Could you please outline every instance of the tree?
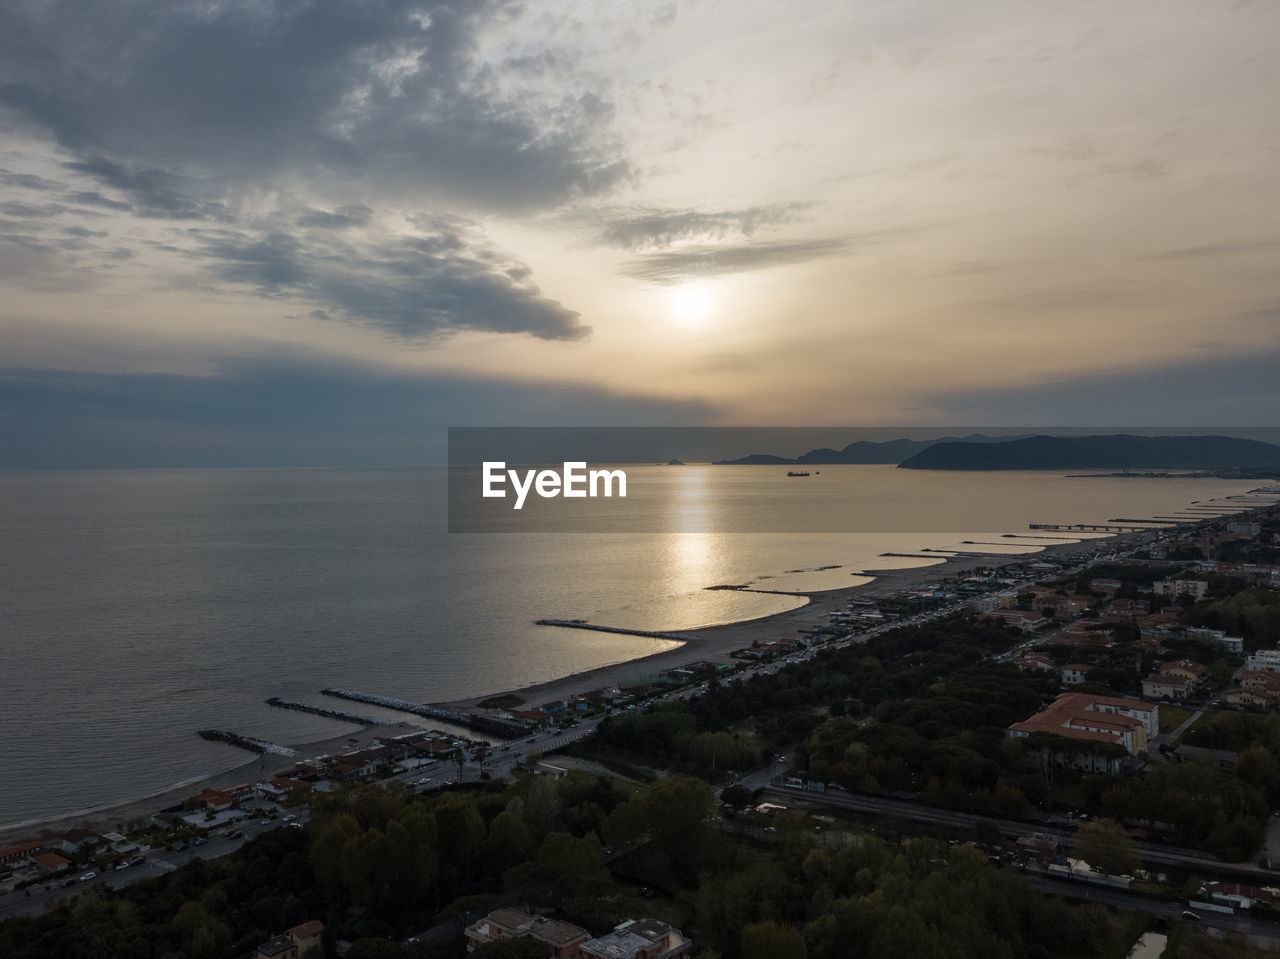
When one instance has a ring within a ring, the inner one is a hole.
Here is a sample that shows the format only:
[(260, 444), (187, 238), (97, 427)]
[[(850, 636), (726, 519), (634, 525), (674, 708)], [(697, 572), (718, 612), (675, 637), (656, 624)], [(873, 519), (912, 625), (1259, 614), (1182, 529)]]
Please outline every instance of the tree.
[(741, 959), (806, 959), (807, 953), (804, 937), (798, 929), (771, 921), (753, 923), (743, 928), (741, 935)]
[(1132, 874), (1139, 864), (1138, 846), (1114, 820), (1099, 819), (1082, 825), (1079, 829), (1074, 849), (1077, 856), (1087, 862), (1095, 869), (1109, 874), (1118, 875)]
[(600, 895), (614, 884), (604, 864), (600, 843), (594, 833), (580, 839), (566, 833), (553, 831), (542, 843), (535, 858), (507, 871), (504, 877), (504, 885), (530, 902), (563, 908), (569, 900)]

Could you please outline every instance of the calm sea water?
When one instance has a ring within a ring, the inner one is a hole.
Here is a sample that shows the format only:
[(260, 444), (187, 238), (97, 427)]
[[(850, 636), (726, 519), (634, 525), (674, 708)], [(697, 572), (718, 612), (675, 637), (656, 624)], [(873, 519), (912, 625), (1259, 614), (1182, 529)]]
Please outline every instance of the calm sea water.
[[(341, 722), (267, 707), (262, 700), (273, 695), (376, 713), (376, 708), (330, 701), (317, 690), (333, 684), (427, 703), (498, 691), (656, 652), (668, 645), (656, 640), (533, 626), (540, 617), (576, 618), (629, 627), (677, 629), (760, 616), (799, 605), (788, 596), (705, 590), (708, 585), (751, 582), (770, 589), (829, 589), (856, 583), (858, 570), (919, 564), (879, 554), (959, 545), (963, 539), (992, 540), (1036, 522), (1094, 522), (1171, 513), (1197, 500), (1241, 494), (1255, 484), (1214, 480), (1070, 478), (1042, 473), (983, 474), (906, 471), (874, 467), (823, 467), (821, 488), (792, 482), (780, 503), (776, 467), (686, 467), (653, 474), (651, 507), (670, 512), (669, 533), (447, 535), (444, 470), (243, 470), (0, 472), (0, 824), (61, 814), (134, 796), (244, 763), (247, 753), (195, 737), (197, 728), (220, 727), (282, 743), (306, 743), (355, 729)], [(803, 511), (842, 490), (884, 533), (682, 534), (680, 517), (732, 499), (742, 508)]]

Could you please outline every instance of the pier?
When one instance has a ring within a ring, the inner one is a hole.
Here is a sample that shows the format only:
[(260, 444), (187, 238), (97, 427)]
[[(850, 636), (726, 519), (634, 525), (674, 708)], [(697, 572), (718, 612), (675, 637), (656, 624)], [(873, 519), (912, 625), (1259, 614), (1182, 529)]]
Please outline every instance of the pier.
[(366, 716), (351, 713), (329, 707), (314, 705), (282, 699), (278, 697), (271, 697), (264, 701), (270, 706), (308, 713), (365, 726), (380, 725), (394, 725), (396, 721), (391, 719)]
[(1027, 528), (1035, 530), (1095, 532), (1123, 533), (1128, 532), (1152, 532), (1152, 526), (1119, 525), (1111, 524), (1087, 524), (1083, 523), (1071, 524), (1031, 523)]
[(293, 756), (297, 754), (295, 750), (276, 744), (250, 737), (243, 736), (232, 732), (215, 729), (198, 730), (198, 736), (207, 740), (226, 743), (259, 754), (269, 753), (287, 756)]
[(527, 735), (531, 728), (516, 722), (424, 704), (411, 702), (397, 698), (337, 688), (321, 689), (322, 694), (357, 702), (372, 704), (450, 723), (505, 739), (512, 739)]
[[(535, 621), (535, 625), (578, 629), (669, 640), (680, 642), (688, 642), (688, 637), (667, 632), (635, 629), (592, 624), (583, 620), (572, 620), (540, 619)], [(750, 590), (757, 592), (774, 592), (765, 590)], [(789, 593), (785, 595), (796, 595)]]

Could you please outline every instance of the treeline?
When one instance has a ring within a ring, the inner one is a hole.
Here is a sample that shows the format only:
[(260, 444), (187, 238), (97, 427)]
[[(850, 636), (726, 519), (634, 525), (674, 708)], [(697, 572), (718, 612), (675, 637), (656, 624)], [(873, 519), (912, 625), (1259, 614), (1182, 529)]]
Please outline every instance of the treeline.
[(703, 942), (726, 959), (882, 959), (1012, 959), (1018, 957), (1098, 956), (1105, 953), (1114, 936), (1102, 907), (1073, 905), (1036, 893), (1019, 873), (992, 867), (980, 849), (915, 838), (896, 845), (869, 836), (836, 849), (798, 847), (761, 856), (744, 847), (732, 870), (703, 878), (695, 897), (699, 930), (705, 930)]
[[(412, 798), (395, 789), (367, 786), (317, 799), (309, 829), (277, 829), (221, 860), (191, 862), (170, 875), (134, 884), (118, 892), (97, 886), (45, 915), (0, 923), (0, 954), (17, 959), (53, 956), (90, 959), (224, 959), (253, 953), (259, 943), (310, 918), (324, 919), (328, 955), (339, 939), (352, 942), (349, 959), (451, 959), (465, 955), (461, 931), (466, 922), (503, 902), (529, 904), (601, 934), (628, 917), (650, 916), (672, 922), (696, 940), (703, 956), (742, 959), (1016, 956), (1068, 957), (1097, 955), (1113, 936), (1100, 911), (1040, 896), (1016, 872), (993, 868), (979, 849), (920, 839), (893, 844), (872, 836), (825, 833), (826, 847), (799, 821), (782, 843), (762, 847), (723, 832), (712, 792), (704, 781), (676, 774), (635, 790), (582, 773), (560, 779), (531, 775), (513, 786)], [(527, 943), (483, 948), (476, 957), (526, 954)], [(659, 899), (642, 898), (636, 891), (642, 881), (665, 891)], [(404, 944), (403, 939), (442, 924), (427, 942)]]

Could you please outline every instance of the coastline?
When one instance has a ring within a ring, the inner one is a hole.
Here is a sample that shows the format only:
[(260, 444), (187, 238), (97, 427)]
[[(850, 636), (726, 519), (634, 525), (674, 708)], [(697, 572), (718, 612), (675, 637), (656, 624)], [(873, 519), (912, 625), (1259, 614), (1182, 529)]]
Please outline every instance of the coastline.
[(1029, 552), (1005, 556), (939, 555), (941, 561), (917, 566), (861, 570), (850, 574), (873, 578), (850, 586), (812, 592), (788, 591), (783, 594), (807, 598), (802, 606), (757, 618), (664, 633), (684, 640), (679, 647), (534, 684), (438, 704), (452, 708), (476, 708), (481, 702), (502, 697), (517, 696), (527, 706), (569, 698), (600, 688), (634, 683), (659, 672), (696, 662), (739, 663), (728, 654), (761, 641), (794, 637), (802, 630), (829, 625), (826, 617), (857, 597), (880, 597), (942, 579), (962, 575), (978, 567), (999, 568), (1025, 562), (1034, 562), (1063, 553), (1079, 552), (1085, 543), (1105, 541), (1111, 546), (1126, 538), (1122, 536), (1050, 544)]
[[(756, 618), (683, 630), (662, 631), (681, 640), (675, 648), (574, 673), (532, 685), (432, 705), (475, 709), (481, 701), (513, 695), (528, 705), (568, 698), (599, 688), (630, 684), (659, 672), (700, 661), (738, 663), (728, 655), (757, 641), (795, 637), (801, 630), (828, 625), (826, 617), (856, 597), (879, 597), (972, 571), (975, 567), (998, 568), (1080, 551), (1090, 544), (1103, 542), (1118, 549), (1142, 537), (1142, 533), (1119, 535), (1048, 544), (1029, 552), (1000, 555), (938, 555), (938, 562), (909, 566), (851, 571), (851, 575), (872, 578), (846, 587), (812, 591), (777, 591), (807, 600), (798, 607)], [(173, 805), (205, 788), (219, 788), (257, 780), (293, 766), (299, 760), (364, 745), (398, 726), (375, 725), (319, 740), (286, 744), (298, 751), (298, 756), (264, 754), (219, 772), (185, 781), (152, 794), (37, 820), (0, 826), (0, 843), (81, 826), (107, 832)]]

